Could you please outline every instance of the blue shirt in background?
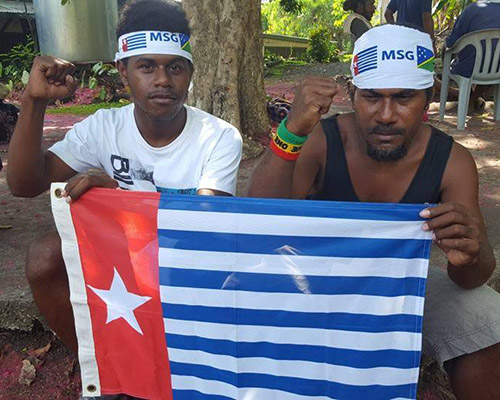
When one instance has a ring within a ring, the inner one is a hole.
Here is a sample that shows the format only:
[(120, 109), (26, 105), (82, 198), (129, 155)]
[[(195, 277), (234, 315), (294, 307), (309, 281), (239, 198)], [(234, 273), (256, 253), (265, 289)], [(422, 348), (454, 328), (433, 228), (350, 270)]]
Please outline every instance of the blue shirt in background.
[[(461, 37), (466, 34), (476, 31), (495, 28), (500, 28), (500, 3), (482, 3), (473, 3), (466, 8), (458, 18), (450, 35), (446, 40), (447, 47), (451, 47)], [(458, 55), (451, 67), (452, 73), (466, 77), (470, 77), (473, 71), (475, 60), (475, 48), (472, 46), (466, 46)], [(497, 46), (499, 45), (497, 41)]]
[(423, 28), (423, 21), (422, 14), (427, 12), (431, 14), (432, 8), (432, 0), (391, 0), (387, 8), (394, 12), (398, 11), (397, 12), (397, 23), (405, 23), (412, 24), (418, 27)]

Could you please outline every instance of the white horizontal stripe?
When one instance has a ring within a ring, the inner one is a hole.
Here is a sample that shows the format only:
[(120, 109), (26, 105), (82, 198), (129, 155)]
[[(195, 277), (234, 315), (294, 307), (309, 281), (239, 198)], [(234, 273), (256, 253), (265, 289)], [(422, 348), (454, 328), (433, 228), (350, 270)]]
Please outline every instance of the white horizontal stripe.
[(419, 368), (405, 369), (381, 367), (360, 369), (349, 367), (304, 361), (276, 360), (261, 357), (249, 358), (237, 358), (229, 356), (212, 354), (201, 351), (175, 349), (169, 348), (169, 361), (174, 362), (208, 366), (214, 368), (235, 373), (252, 373), (295, 378), (335, 382), (342, 384), (359, 386), (380, 385), (388, 386), (410, 384), (417, 383)]
[(177, 390), (194, 390), (209, 395), (215, 395), (228, 397), (234, 399), (238, 399), (238, 389), (232, 385), (223, 382), (210, 380), (205, 380), (197, 377), (177, 375), (171, 374), (172, 389)]
[(236, 341), (253, 343), (258, 342), (267, 342), (277, 344), (285, 344), (323, 346), (363, 351), (388, 350), (421, 351), (421, 334), (405, 332), (373, 333), (337, 330), (331, 330), (304, 328), (275, 327), (221, 324), (205, 322), (189, 321), (170, 319), (164, 319), (165, 331), (169, 334), (203, 337), (208, 339)]
[(350, 237), (365, 238), (408, 239), (430, 239), (430, 233), (422, 230), (423, 221), (390, 221), (324, 218), (314, 217), (268, 215), (176, 210), (159, 209), (158, 216), (158, 225), (159, 229), (211, 232), (271, 235), (296, 236)]
[(237, 388), (232, 385), (222, 382), (210, 380), (205, 380), (197, 377), (173, 375), (171, 377), (173, 390), (194, 390), (209, 395), (218, 395), (240, 400), (307, 400), (313, 398), (316, 400), (331, 400), (331, 397), (317, 396), (304, 396), (285, 392), (277, 390), (258, 388)]
[(235, 307), (247, 309), (266, 310), (278, 310), (296, 312), (314, 312), (331, 313), (338, 312), (358, 314), (386, 315), (401, 314), (423, 314), (424, 298), (413, 296), (388, 297), (361, 295), (321, 295), (309, 294), (308, 281), (304, 279), (296, 283), (304, 293), (270, 293), (190, 288), (166, 286), (160, 286), (161, 301), (170, 304), (177, 304), (197, 306), (226, 307)]
[(263, 254), (247, 254), (224, 252), (201, 251), (159, 248), (159, 267), (171, 267), (189, 269), (212, 270), (223, 270), (238, 272), (322, 276), (375, 276), (396, 278), (413, 277), (426, 278), (428, 260), (419, 258), (413, 259), (383, 258), (352, 258), (303, 256), (295, 255), (290, 251), (283, 250), (282, 254), (267, 255)]

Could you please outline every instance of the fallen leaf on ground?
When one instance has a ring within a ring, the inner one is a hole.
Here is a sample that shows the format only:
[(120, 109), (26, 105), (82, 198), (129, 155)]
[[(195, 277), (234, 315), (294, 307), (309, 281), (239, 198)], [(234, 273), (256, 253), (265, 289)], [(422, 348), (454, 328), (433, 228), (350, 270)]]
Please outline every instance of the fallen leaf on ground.
[(29, 385), (35, 380), (36, 376), (36, 369), (31, 363), (29, 360), (23, 360), (22, 365), (21, 372), (18, 381), (20, 384)]
[(30, 351), (28, 351), (28, 354), (34, 356), (38, 358), (42, 357), (50, 350), (52, 341), (54, 339), (51, 339), (47, 345), (43, 347)]

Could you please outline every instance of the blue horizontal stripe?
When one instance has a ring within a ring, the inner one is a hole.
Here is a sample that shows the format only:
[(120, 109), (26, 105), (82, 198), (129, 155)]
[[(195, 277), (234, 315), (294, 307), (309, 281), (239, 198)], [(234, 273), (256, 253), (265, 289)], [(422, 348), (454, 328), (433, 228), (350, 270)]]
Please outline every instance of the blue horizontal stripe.
[(372, 53), (377, 51), (377, 46), (373, 46), (371, 47), (366, 49), (362, 51), (357, 54), (358, 58), (361, 57), (362, 57), (368, 53)]
[(139, 45), (127, 46), (127, 50), (134, 50), (139, 49), (146, 48), (146, 44), (142, 45)]
[(233, 400), (233, 398), (224, 396), (216, 395), (211, 395), (202, 393), (198, 391), (192, 390), (177, 390), (173, 389), (172, 394), (173, 392), (173, 399), (176, 400)]
[(348, 219), (361, 219), (391, 221), (415, 221), (424, 220), (417, 214), (422, 210), (431, 205), (419, 205), (384, 203), (338, 202), (328, 201), (269, 199), (224, 197), (220, 196), (194, 196), (188, 199), (184, 196), (177, 195), (161, 194), (159, 208), (164, 209), (198, 211), (217, 212), (227, 212), (249, 214), (302, 216)]
[[(312, 256), (370, 258), (402, 258), (406, 259), (423, 258), (425, 246), (428, 241), (417, 239), (376, 239), (332, 237), (312, 237), (244, 234), (236, 233), (223, 233), (188, 231), (158, 229), (159, 246), (165, 248), (206, 251), (260, 254), (276, 254)], [(286, 251), (287, 247), (293, 250)]]
[(358, 69), (358, 73), (361, 73), (372, 70), (378, 68), (375, 66), (369, 66), (371, 67), (367, 67), (360, 69)]
[(127, 37), (127, 41), (128, 40), (139, 38), (146, 38), (146, 34), (144, 33), (136, 33), (138, 34), (134, 34)]
[(146, 37), (144, 36), (140, 37), (134, 38), (129, 38), (127, 39), (127, 43), (131, 43), (146, 42)]
[(357, 65), (358, 69), (365, 68), (363, 67), (377, 65), (377, 61), (376, 60), (372, 60), (374, 61), (370, 61), (365, 63), (358, 63)]
[(170, 362), (171, 373), (175, 375), (194, 376), (203, 379), (210, 380), (221, 381), (239, 388), (251, 388), (249, 387), (272, 389), (305, 396), (326, 396), (337, 399), (386, 399), (398, 397), (412, 397), (416, 388), (416, 383), (407, 385), (389, 386), (374, 385), (370, 386), (358, 386), (342, 384), (334, 382), (319, 380), (296, 378), (253, 373), (236, 373), (222, 370), (207, 366)]
[(364, 50), (359, 53), (358, 54), (358, 58), (361, 57), (366, 57), (368, 55), (372, 54), (376, 54), (377, 52), (377, 48), (376, 46)]
[(371, 57), (369, 58), (364, 58), (364, 59), (357, 62), (357, 65), (360, 66), (365, 65), (371, 63), (376, 63), (377, 61), (377, 57)]
[(377, 53), (375, 52), (371, 53), (368, 53), (362, 56), (363, 57), (358, 57), (358, 62), (360, 62), (364, 61), (368, 59), (377, 59)]
[(266, 342), (257, 342), (253, 343), (218, 339), (210, 339), (194, 336), (189, 336), (166, 333), (166, 339), (168, 348), (197, 351), (201, 351), (212, 354), (229, 356), (237, 358), (250, 358), (259, 357), (277, 360), (295, 360), (329, 364), (363, 369), (381, 367), (409, 369), (419, 367), (420, 352), (416, 351), (387, 350), (365, 351), (336, 348), (321, 346), (308, 345), (278, 344)]
[(208, 322), (225, 324), (282, 327), (313, 328), (318, 329), (341, 330), (363, 332), (416, 332), (420, 332), (422, 319), (420, 315), (398, 314), (383, 316), (366, 314), (306, 312), (295, 312), (271, 310), (259, 310), (238, 308), (222, 307), (194, 306), (162, 303), (163, 317), (178, 320)]
[(377, 67), (377, 63), (369, 63), (371, 64), (366, 64), (362, 66), (358, 66), (358, 69), (359, 71), (372, 69)]
[[(217, 271), (174, 268), (161, 266), (159, 270), (159, 283), (163, 286), (185, 287), (194, 288), (234, 290), (270, 293), (304, 293), (302, 285), (306, 285), (308, 292), (314, 295), (344, 295), (348, 294), (392, 297), (409, 295), (423, 297), (425, 293), (425, 279), (416, 277), (398, 278), (374, 277), (316, 276), (303, 276), (279, 274), (271, 274), (246, 272)], [(300, 280), (300, 285), (296, 283)]]
[(372, 55), (368, 55), (364, 57), (360, 58), (358, 58), (357, 63), (357, 65), (362, 64), (368, 61), (376, 61), (377, 59), (378, 58), (376, 53)]
[(140, 41), (142, 42), (127, 43), (127, 46), (130, 47), (144, 46), (146, 45), (146, 41)]
[(377, 65), (373, 65), (375, 66), (366, 67), (362, 69), (360, 69), (359, 68), (358, 73), (362, 73), (367, 71), (372, 70), (377, 68)]

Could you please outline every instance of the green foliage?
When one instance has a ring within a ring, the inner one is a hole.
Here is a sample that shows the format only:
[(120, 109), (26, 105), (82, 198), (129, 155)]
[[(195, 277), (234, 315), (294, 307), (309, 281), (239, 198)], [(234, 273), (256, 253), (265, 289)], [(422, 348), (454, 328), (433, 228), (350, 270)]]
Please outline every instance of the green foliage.
[(35, 41), (28, 35), (26, 44), (20, 44), (13, 47), (8, 53), (0, 54), (0, 82), (4, 83), (12, 90), (13, 87), (18, 84), (26, 85), (29, 77), (29, 72), (34, 59), (39, 54), (35, 49)]
[(264, 75), (266, 78), (281, 79), (285, 76), (289, 74), (296, 69), (298, 69), (309, 63), (302, 60), (286, 59), (282, 59), (282, 60), (264, 69)]
[[(117, 69), (114, 65), (101, 62), (98, 62), (92, 66), (87, 84), (90, 89), (95, 89), (100, 85), (98, 93), (98, 98), (102, 101), (110, 100), (113, 96), (117, 88), (121, 86), (121, 82), (119, 77), (119, 73)], [(84, 71), (81, 80), (81, 87), (85, 87), (85, 76), (86, 72)]]
[(456, 20), (460, 14), (467, 6), (473, 2), (473, 0), (435, 0), (435, 4), (433, 10), (433, 14), (435, 22), (436, 27), (438, 32), (451, 28)]
[(116, 67), (111, 64), (106, 64), (101, 61), (101, 62), (96, 63), (92, 68), (91, 72), (95, 75), (93, 76), (98, 76), (102, 75), (106, 73), (112, 75), (117, 75), (118, 73), (118, 69), (117, 71)]
[(348, 14), (342, 9), (343, 0), (300, 0), (301, 7), (299, 13), (291, 13), (286, 11), (282, 6), (280, 1), (275, 0), (262, 4), (262, 25), (264, 33), (271, 33), (304, 37), (309, 37), (313, 31), (320, 29), (325, 29), (329, 31), (331, 38), (339, 32), (345, 19)]
[(285, 12), (293, 14), (297, 14), (302, 11), (302, 3), (298, 0), (280, 0), (280, 6)]
[(271, 33), (303, 37), (314, 39), (308, 51), (302, 56), (309, 61), (328, 62), (338, 59), (339, 55), (338, 45), (329, 42), (339, 40), (343, 23), (348, 14), (342, 8), (343, 0), (300, 0), (301, 8), (299, 12), (295, 14), (286, 11), (280, 1), (275, 0), (262, 4), (262, 21), (263, 31), (267, 33)]
[(264, 65), (279, 63), (284, 61), (284, 58), (280, 55), (272, 52), (266, 49), (264, 53)]
[(89, 79), (88, 85), (90, 89), (94, 89), (99, 82), (99, 78), (106, 83), (107, 83), (108, 78), (117, 78), (119, 73), (115, 66), (111, 64), (106, 64), (101, 61), (93, 65)]
[(338, 62), (338, 50), (335, 45), (331, 40), (330, 32), (324, 28), (320, 28), (313, 32), (310, 37), (311, 41), (307, 52), (311, 60), (322, 63), (327, 63), (337, 59)]
[(434, 15), (439, 12), (443, 11), (450, 14), (448, 15), (458, 14), (464, 10), (466, 6), (473, 2), (472, 0), (437, 0), (433, 10)]
[(50, 108), (45, 111), (49, 114), (61, 114), (84, 115), (89, 115), (94, 113), (100, 109), (105, 109), (121, 107), (130, 103), (127, 101), (119, 101), (121, 102), (105, 103), (99, 103), (84, 105), (65, 106), (65, 107)]

